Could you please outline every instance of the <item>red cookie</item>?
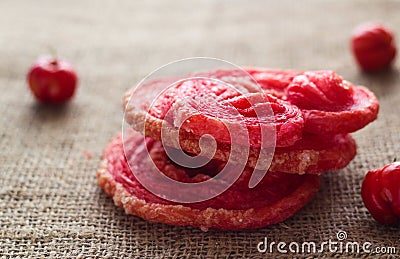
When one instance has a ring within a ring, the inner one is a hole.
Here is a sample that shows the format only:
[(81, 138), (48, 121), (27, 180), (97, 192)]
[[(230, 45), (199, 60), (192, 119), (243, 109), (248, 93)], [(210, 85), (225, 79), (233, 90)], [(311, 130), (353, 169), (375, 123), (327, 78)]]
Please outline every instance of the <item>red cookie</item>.
[(284, 99), (284, 97), (286, 94), (286, 90), (289, 85), (295, 77), (304, 73), (300, 71), (286, 70), (274, 70), (262, 68), (252, 68), (244, 68), (247, 73), (249, 73), (264, 91), (275, 93), (275, 95)]
[(252, 89), (254, 90), (249, 92), (257, 91), (261, 89), (278, 97), (284, 97), (286, 94), (286, 89), (293, 79), (295, 77), (304, 73), (300, 71), (286, 70), (275, 70), (263, 68), (249, 67), (245, 67), (243, 70), (239, 69), (221, 69), (213, 71), (201, 72), (193, 74), (196, 76), (204, 76), (219, 79), (223, 81), (228, 82), (236, 86), (241, 85), (245, 85), (247, 89)]
[(295, 77), (287, 88), (287, 100), (301, 109), (303, 113), (305, 121), (304, 131), (316, 134), (333, 134), (353, 132), (362, 128), (376, 119), (379, 109), (379, 104), (374, 94), (366, 88), (359, 86), (355, 86), (344, 80), (332, 71), (311, 71)]
[[(245, 68), (244, 70), (253, 78), (243, 76), (244, 73), (240, 70), (218, 70), (200, 74), (238, 84), (249, 85), (256, 81), (263, 91), (274, 95), (282, 99), (287, 101), (301, 109), (305, 120), (304, 127), (305, 132), (317, 134), (328, 134), (349, 133), (360, 129), (376, 119), (379, 111), (379, 104), (377, 99), (373, 93), (366, 88), (361, 86), (355, 86), (338, 75), (331, 71), (310, 71), (306, 72), (286, 70), (273, 70), (262, 68)], [(239, 76), (240, 80), (234, 80), (235, 76)], [(254, 85), (251, 89), (258, 89)]]
[[(302, 138), (293, 146), (281, 148), (276, 148), (274, 154), (269, 170), (283, 172), (293, 174), (320, 174), (325, 171), (342, 169), (355, 157), (357, 148), (354, 139), (348, 134), (342, 134), (327, 136), (321, 136), (310, 134), (304, 134)], [(231, 155), (231, 144), (221, 143), (217, 143), (216, 150), (200, 149), (199, 142), (200, 137), (191, 133), (181, 130), (177, 133), (175, 127), (167, 127), (166, 133), (164, 139), (168, 145), (185, 151), (194, 154), (200, 154), (203, 150), (203, 155), (215, 159), (225, 162), (229, 160), (235, 163), (240, 164), (236, 156)], [(127, 112), (125, 117), (130, 125), (137, 125), (133, 128), (142, 130), (142, 134), (156, 140), (161, 140), (161, 131), (163, 120), (157, 119), (151, 116), (147, 116), (143, 113)], [(251, 148), (253, 147), (241, 147), (249, 151), (247, 166), (260, 169), (266, 169), (262, 166), (267, 165), (270, 160), (269, 155), (271, 151), (266, 149)], [(207, 138), (203, 138), (205, 148), (213, 145)], [(179, 135), (179, 139), (174, 140), (175, 134)], [(263, 152), (261, 158), (259, 152)]]
[[(301, 112), (297, 107), (292, 105), (269, 94), (257, 93), (252, 93), (231, 98), (214, 103), (206, 96), (199, 95), (187, 101), (176, 102), (172, 108), (174, 111), (174, 124), (181, 125), (182, 129), (198, 136), (202, 136), (208, 134), (215, 138), (217, 142), (247, 146), (249, 145), (254, 148), (267, 148), (272, 146), (285, 147), (292, 145), (301, 138), (304, 121)], [(268, 137), (275, 134), (275, 137)]]
[(295, 173), (320, 174), (326, 171), (335, 171), (346, 167), (356, 155), (357, 151), (357, 146), (355, 141), (350, 134), (326, 135), (327, 136), (308, 134), (304, 134), (302, 139), (292, 146), (284, 148), (276, 148), (273, 161), (270, 170), (279, 170), (286, 173)]
[[(228, 122), (228, 126), (235, 125), (240, 117), (250, 134), (255, 136), (249, 138), (252, 147), (260, 147), (259, 138), (260, 133), (270, 119), (269, 113), (265, 112), (264, 116), (255, 116), (254, 107), (260, 106), (271, 107), (276, 114), (276, 147), (292, 146), (300, 137), (303, 121), (296, 107), (300, 108), (304, 119), (304, 132), (327, 135), (353, 132), (362, 128), (377, 118), (379, 107), (378, 101), (373, 93), (364, 87), (352, 85), (333, 72), (329, 71), (313, 71), (307, 72), (285, 71), (277, 71), (259, 68), (247, 68), (248, 76), (241, 70), (220, 70), (198, 73), (190, 75), (196, 77), (206, 77), (222, 81), (228, 84), (234, 85), (236, 89), (230, 88), (226, 84), (200, 79), (186, 81), (173, 86), (159, 96), (154, 94), (179, 79), (164, 79), (147, 82), (144, 86), (135, 91), (135, 97), (141, 101), (137, 104), (133, 100), (126, 106), (132, 91), (127, 93), (124, 100), (124, 106), (128, 117), (144, 113), (159, 119), (165, 119), (170, 122), (171, 126), (182, 126), (187, 131), (200, 136), (205, 133), (214, 133), (218, 142), (230, 143), (231, 138), (228, 133), (228, 128), (222, 122)], [(258, 82), (264, 92), (275, 95), (280, 99), (289, 101), (294, 107), (283, 101), (267, 98), (256, 102), (249, 106), (252, 111), (229, 109), (227, 107), (235, 106), (235, 99), (245, 99), (250, 93), (259, 91), (254, 79)], [(132, 128), (143, 132), (143, 123)], [(274, 109), (275, 102), (285, 109)], [(286, 123), (279, 119), (287, 115)]]
[[(359, 129), (376, 119), (380, 107), (375, 95), (365, 88), (353, 85), (331, 71), (316, 71), (306, 72), (270, 70), (261, 68), (246, 68), (245, 71), (239, 69), (219, 70), (197, 73), (181, 78), (167, 78), (148, 81), (139, 88), (130, 90), (124, 97), (125, 120), (132, 127), (126, 131), (124, 140), (119, 136), (115, 137), (105, 149), (101, 166), (97, 172), (99, 185), (129, 214), (136, 215), (147, 220), (175, 225), (199, 227), (204, 230), (210, 228), (230, 230), (259, 228), (280, 222), (288, 218), (310, 201), (319, 188), (319, 174), (325, 171), (337, 170), (346, 166), (356, 156), (356, 143), (348, 133)], [(173, 162), (177, 159), (207, 161), (199, 167), (191, 168)], [(256, 180), (257, 184), (253, 189), (253, 175), (267, 172)]]
[[(235, 75), (235, 71), (229, 71), (230, 78), (217, 74), (222, 78), (215, 78), (213, 72), (206, 74), (194, 74), (195, 78), (171, 85), (176, 79), (166, 79), (151, 81), (126, 94), (124, 100), (124, 106), (128, 123), (133, 123), (128, 117), (140, 113), (147, 113), (148, 117), (164, 120), (171, 126), (179, 127), (188, 132), (200, 136), (207, 134), (212, 135), (218, 142), (252, 146), (256, 148), (276, 146), (280, 147), (291, 146), (301, 138), (304, 121), (300, 109), (282, 100), (271, 95), (265, 95), (252, 86), (242, 80), (234, 81), (231, 74)], [(268, 136), (273, 134), (277, 137), (265, 140), (261, 142), (261, 135)], [(143, 131), (143, 125), (134, 123), (133, 128), (139, 131)], [(205, 75), (218, 80), (204, 79)], [(233, 85), (238, 88), (232, 88), (226, 84)], [(140, 104), (136, 103), (136, 99), (140, 99)], [(163, 87), (167, 89), (162, 91)]]
[[(126, 151), (130, 160), (140, 166), (135, 167), (135, 175), (130, 170), (124, 152), (121, 137), (117, 136), (107, 147), (103, 154), (103, 161), (97, 173), (99, 186), (112, 196), (117, 205), (123, 207), (128, 214), (132, 214), (153, 222), (160, 222), (174, 225), (200, 227), (204, 230), (210, 228), (230, 230), (259, 228), (280, 222), (291, 216), (309, 202), (318, 190), (320, 177), (311, 175), (295, 175), (273, 172), (267, 173), (263, 180), (254, 189), (249, 189), (247, 185), (251, 172), (251, 168), (246, 168), (241, 177), (227, 191), (216, 197), (205, 201), (191, 204), (172, 202), (156, 196), (145, 189), (137, 180), (135, 176), (140, 175), (145, 176), (149, 171), (144, 165), (148, 164), (147, 161), (135, 161), (135, 152)], [(145, 150), (142, 145), (147, 145), (150, 156), (156, 166), (166, 175), (176, 180), (184, 182), (200, 182), (208, 179), (217, 173), (224, 163), (212, 161), (207, 165), (198, 169), (186, 169), (176, 165), (168, 159), (160, 143), (147, 138), (144, 143), (140, 134), (136, 133), (132, 135), (129, 140), (132, 150)]]

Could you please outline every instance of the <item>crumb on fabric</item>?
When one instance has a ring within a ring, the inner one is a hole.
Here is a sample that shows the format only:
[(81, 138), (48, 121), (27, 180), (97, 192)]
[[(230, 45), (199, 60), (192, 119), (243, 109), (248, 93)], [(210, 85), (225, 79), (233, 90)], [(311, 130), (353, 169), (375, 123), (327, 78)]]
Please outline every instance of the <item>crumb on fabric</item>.
[(85, 156), (87, 160), (91, 160), (92, 158), (92, 154), (90, 150), (86, 149), (83, 151), (83, 155)]

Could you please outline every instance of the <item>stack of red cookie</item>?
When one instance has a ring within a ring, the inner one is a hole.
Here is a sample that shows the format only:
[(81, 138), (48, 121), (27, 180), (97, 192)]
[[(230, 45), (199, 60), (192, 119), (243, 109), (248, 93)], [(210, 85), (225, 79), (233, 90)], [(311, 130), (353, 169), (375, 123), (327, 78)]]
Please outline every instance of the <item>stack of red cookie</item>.
[[(356, 156), (356, 143), (349, 133), (360, 129), (377, 118), (379, 104), (373, 93), (361, 86), (354, 86), (333, 72), (325, 71), (295, 72), (260, 69), (246, 69), (245, 73), (240, 70), (220, 70), (193, 74), (189, 79), (170, 78), (149, 81), (139, 89), (129, 91), (124, 98), (125, 119), (132, 128), (123, 138), (119, 134), (105, 149), (102, 163), (97, 173), (99, 184), (114, 200), (117, 205), (122, 207), (129, 213), (151, 221), (177, 225), (222, 229), (246, 229), (257, 228), (281, 222), (291, 216), (310, 201), (319, 189), (319, 175), (326, 171), (334, 171), (344, 167)], [(157, 194), (142, 185), (141, 179), (151, 178), (155, 171), (150, 167), (155, 167), (158, 172), (178, 182), (196, 184), (217, 178), (219, 172), (241, 168), (240, 173), (223, 193), (195, 202), (182, 202), (178, 199), (168, 199), (168, 195), (161, 194), (175, 192), (180, 196), (185, 196), (185, 189), (172, 189), (165, 185), (156, 183)], [(191, 156), (208, 158), (207, 162), (196, 168), (185, 167), (170, 157), (168, 150), (180, 151)], [(263, 172), (262, 177), (252, 184), (252, 174)]]

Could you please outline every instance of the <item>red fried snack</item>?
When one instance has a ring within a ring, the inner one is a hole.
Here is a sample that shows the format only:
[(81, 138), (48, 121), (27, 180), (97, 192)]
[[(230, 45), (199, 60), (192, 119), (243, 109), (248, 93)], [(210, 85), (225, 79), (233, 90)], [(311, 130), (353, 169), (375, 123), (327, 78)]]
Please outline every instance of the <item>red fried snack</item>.
[[(155, 96), (150, 94), (178, 80), (179, 79), (166, 79), (147, 82), (145, 86), (135, 92), (135, 97), (140, 98), (141, 105), (132, 104), (132, 100), (127, 106), (132, 90), (126, 94), (124, 100), (124, 108), (126, 112), (127, 122), (134, 123), (128, 117), (137, 117), (139, 113), (147, 114), (150, 121), (154, 118), (167, 120), (174, 126), (180, 126), (187, 131), (200, 136), (205, 133), (211, 133), (216, 134), (216, 141), (228, 143), (231, 138), (222, 122), (229, 122), (242, 120), (253, 137), (249, 138), (251, 146), (256, 148), (261, 146), (257, 141), (263, 126), (263, 122), (271, 122), (270, 112), (265, 112), (264, 117), (237, 107), (237, 112), (227, 109), (228, 106), (235, 106), (236, 99), (245, 99), (252, 96), (251, 92), (257, 91), (257, 86), (251, 77), (255, 78), (264, 92), (274, 95), (280, 99), (289, 101), (292, 105), (280, 100), (272, 101), (270, 97), (251, 104), (249, 110), (253, 110), (256, 106), (265, 105), (266, 110), (271, 109), (276, 115), (276, 147), (290, 146), (300, 139), (304, 119), (304, 131), (310, 133), (328, 135), (353, 132), (362, 128), (377, 118), (379, 104), (374, 94), (364, 87), (352, 85), (333, 72), (329, 71), (321, 71), (299, 72), (249, 68), (245, 70), (250, 74), (246, 78), (241, 70), (219, 70), (194, 74), (195, 77), (206, 77), (223, 81), (228, 84), (234, 85), (236, 89), (231, 88), (224, 84), (207, 80), (191, 80), (180, 83), (170, 88), (159, 96)], [(134, 129), (143, 132), (144, 124), (136, 122), (132, 125)], [(282, 109), (273, 109), (276, 103), (287, 109), (281, 113)], [(297, 114), (297, 107), (301, 110), (303, 118)], [(287, 120), (282, 128), (283, 120), (279, 119), (287, 116)], [(219, 105), (209, 104), (210, 99)], [(214, 96), (211, 98), (204, 98), (204, 96)]]
[(353, 132), (362, 128), (376, 119), (379, 109), (379, 104), (374, 94), (366, 88), (359, 86), (355, 86), (344, 80), (332, 71), (311, 71), (309, 72), (304, 72), (303, 75), (296, 76), (287, 88), (287, 100), (301, 109), (303, 113), (305, 121), (304, 131), (316, 134), (333, 134)]
[[(213, 100), (208, 101), (208, 97), (199, 95), (188, 101), (182, 102), (178, 102), (172, 107), (175, 116), (174, 120), (180, 125), (182, 129), (195, 135), (200, 136), (208, 134), (214, 137), (218, 143), (222, 143), (235, 144), (245, 146), (249, 145), (254, 148), (267, 148), (275, 145), (279, 147), (286, 147), (292, 145), (301, 138), (304, 121), (300, 110), (294, 106), (269, 94), (257, 93), (252, 93), (218, 101), (220, 102), (212, 104)], [(274, 134), (276, 138), (267, 138)], [(240, 128), (241, 122), (244, 126)]]
[[(269, 170), (283, 172), (293, 174), (320, 174), (325, 171), (342, 169), (356, 156), (356, 144), (353, 138), (348, 134), (342, 134), (329, 136), (321, 136), (310, 134), (304, 134), (302, 138), (294, 146), (280, 148), (276, 148), (274, 154)], [(193, 154), (200, 154), (203, 150), (203, 155), (221, 161), (231, 161), (239, 164), (235, 156), (231, 154), (232, 144), (221, 143), (217, 143), (215, 152), (205, 149), (201, 150), (199, 143), (200, 137), (196, 135), (180, 129), (179, 134), (179, 141), (168, 142), (169, 145)], [(125, 117), (131, 125), (138, 125), (137, 128), (143, 127), (144, 135), (156, 140), (161, 140), (161, 130), (163, 121), (142, 113), (128, 112)], [(261, 166), (268, 163), (268, 149), (260, 158), (260, 152), (264, 152), (264, 149), (254, 148), (247, 146), (241, 147), (249, 150), (247, 166), (254, 168), (265, 169)], [(205, 147), (212, 145), (206, 137), (203, 141)], [(172, 127), (167, 130), (173, 137), (175, 129)], [(170, 135), (164, 135), (164, 139), (170, 139)], [(262, 168), (256, 166), (257, 162)]]
[(245, 68), (245, 71), (250, 74), (263, 90), (269, 92), (275, 93), (279, 97), (284, 98), (286, 94), (286, 90), (289, 85), (295, 77), (304, 73), (300, 71), (286, 70), (274, 70), (262, 68)]
[[(255, 188), (250, 189), (246, 186), (252, 169), (246, 168), (241, 177), (226, 192), (212, 199), (197, 203), (189, 204), (182, 204), (166, 200), (154, 195), (141, 186), (135, 176), (147, 174), (146, 168), (142, 166), (135, 167), (135, 174), (129, 169), (124, 151), (121, 137), (117, 136), (106, 148), (103, 154), (103, 161), (97, 173), (99, 186), (111, 196), (116, 204), (124, 208), (127, 213), (135, 215), (150, 221), (175, 225), (199, 227), (203, 229), (213, 228), (229, 230), (258, 228), (277, 223), (287, 219), (310, 201), (317, 191), (319, 186), (319, 177), (311, 175), (300, 176), (274, 172), (269, 172)], [(203, 181), (218, 173), (218, 169), (225, 164), (214, 160), (208, 165), (199, 169), (186, 169), (178, 166), (168, 159), (160, 143), (147, 138), (145, 142), (139, 140), (144, 137), (136, 132), (128, 141), (145, 145), (149, 148), (149, 154), (155, 165), (166, 175), (176, 180), (184, 182), (198, 182)], [(135, 161), (135, 157), (130, 157), (131, 161), (141, 165), (147, 165), (146, 161)], [(132, 145), (133, 149), (141, 147)]]
[(350, 134), (327, 135), (325, 136), (309, 134), (304, 134), (302, 139), (292, 146), (284, 148), (276, 148), (270, 170), (276, 170), (279, 168), (280, 172), (291, 173), (321, 174), (326, 171), (335, 171), (346, 167), (356, 155), (357, 151), (357, 146), (355, 141)]
[[(175, 225), (222, 229), (246, 229), (257, 228), (280, 222), (291, 216), (308, 202), (318, 190), (320, 173), (344, 168), (356, 156), (356, 143), (349, 133), (359, 129), (376, 119), (379, 107), (376, 97), (368, 90), (345, 81), (341, 77), (330, 71), (316, 71), (306, 72), (269, 70), (261, 68), (246, 68), (245, 72), (239, 69), (223, 70), (196, 73), (184, 78), (167, 78), (148, 81), (136, 89), (129, 90), (124, 97), (125, 120), (135, 131), (123, 141), (118, 135), (103, 152), (103, 161), (97, 173), (99, 184), (127, 213), (139, 216), (147, 220)], [(207, 164), (195, 168), (179, 165), (172, 161), (177, 157), (187, 159), (209, 159)], [(208, 198), (189, 201), (181, 198), (200, 197), (203, 190)], [(170, 186), (168, 181), (183, 183), (180, 187)], [(166, 182), (154, 177), (158, 175), (167, 178)], [(227, 187), (221, 192), (217, 190), (219, 186)], [(218, 184), (210, 188), (211, 182)]]
[[(252, 77), (244, 77), (242, 72), (238, 70), (220, 70), (208, 72), (208, 76), (219, 79), (238, 84), (248, 85), (256, 81), (263, 91), (274, 95), (282, 99), (287, 101), (301, 109), (305, 120), (304, 131), (316, 134), (328, 134), (349, 133), (360, 129), (376, 119), (379, 109), (379, 104), (377, 99), (373, 93), (366, 88), (361, 86), (356, 86), (346, 81), (341, 77), (332, 71), (306, 71), (306, 72), (286, 70), (273, 70), (262, 68), (245, 68), (245, 71)], [(234, 80), (235, 76), (240, 76), (240, 80)], [(207, 75), (207, 73), (198, 73), (202, 75)], [(251, 89), (258, 89), (254, 85)]]
[[(259, 92), (251, 93), (256, 90), (242, 80), (235, 81), (231, 78), (222, 77), (217, 80), (225, 80), (224, 83), (203, 78), (196, 74), (194, 78), (171, 85), (176, 80), (168, 79), (152, 81), (135, 90), (134, 94), (135, 100), (131, 100), (132, 91), (126, 94), (124, 100), (124, 107), (126, 112), (128, 123), (133, 123), (133, 128), (139, 131), (144, 131), (142, 126), (129, 120), (129, 116), (134, 116), (139, 113), (146, 113), (149, 118), (164, 120), (172, 126), (179, 127), (190, 133), (200, 136), (210, 133), (218, 142), (239, 144), (251, 146), (257, 148), (275, 145), (279, 147), (290, 146), (301, 138), (304, 121), (300, 110), (296, 107), (271, 95), (266, 95)], [(261, 143), (261, 133), (276, 134), (276, 138), (271, 141)], [(249, 137), (247, 141), (236, 138), (244, 135)], [(142, 105), (134, 104), (139, 95)], [(161, 92), (159, 96), (149, 94), (145, 92)], [(168, 88), (161, 93), (162, 88)]]
[(247, 89), (251, 89), (250, 92), (258, 91), (260, 88), (268, 93), (270, 93), (277, 97), (284, 98), (286, 94), (286, 89), (288, 86), (296, 76), (303, 74), (303, 71), (283, 70), (275, 70), (263, 68), (247, 67), (243, 70), (237, 69), (221, 69), (213, 71), (194, 73), (193, 75), (197, 76), (201, 76), (214, 78), (219, 79), (223, 81), (228, 82), (236, 86), (245, 85)]

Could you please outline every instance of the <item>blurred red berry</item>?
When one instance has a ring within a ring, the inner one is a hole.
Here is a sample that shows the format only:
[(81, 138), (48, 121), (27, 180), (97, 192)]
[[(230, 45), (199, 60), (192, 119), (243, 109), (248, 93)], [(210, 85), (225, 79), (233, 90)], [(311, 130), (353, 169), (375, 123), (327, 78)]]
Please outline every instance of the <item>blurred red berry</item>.
[(354, 30), (351, 41), (353, 53), (358, 63), (362, 69), (368, 72), (372, 72), (380, 70), (389, 66), (395, 58), (396, 54), (396, 47), (393, 33), (390, 30), (379, 24), (367, 23), (369, 24), (363, 24), (359, 26)]
[(77, 85), (77, 81), (78, 81), (76, 73), (73, 67), (68, 63), (62, 60), (50, 57), (40, 57), (31, 67), (28, 73), (27, 78), (30, 89), (36, 98), (43, 103), (51, 103), (56, 104), (65, 102), (72, 98), (75, 92)]
[(361, 192), (364, 203), (374, 219), (380, 223), (386, 225), (399, 225), (400, 221), (400, 162), (394, 162), (381, 168), (369, 171), (366, 176), (362, 184), (362, 188)]

